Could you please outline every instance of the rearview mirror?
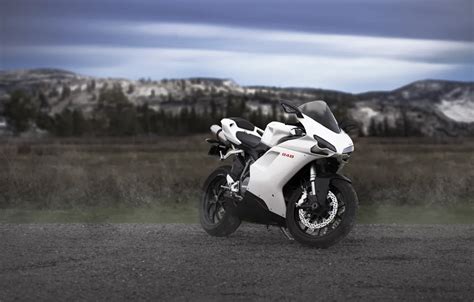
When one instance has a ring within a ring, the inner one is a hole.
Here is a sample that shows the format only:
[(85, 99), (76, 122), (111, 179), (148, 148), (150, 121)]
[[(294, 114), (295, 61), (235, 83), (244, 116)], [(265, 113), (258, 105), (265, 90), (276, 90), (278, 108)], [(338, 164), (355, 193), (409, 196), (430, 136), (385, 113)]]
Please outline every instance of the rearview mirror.
[(297, 114), (295, 115), (299, 118), (303, 118), (303, 116), (300, 110), (296, 107), (292, 105), (285, 103), (282, 102), (281, 105), (285, 113), (290, 114)]
[(299, 128), (294, 128), (290, 130), (290, 135), (295, 136), (303, 136), (304, 134), (304, 133), (303, 129)]

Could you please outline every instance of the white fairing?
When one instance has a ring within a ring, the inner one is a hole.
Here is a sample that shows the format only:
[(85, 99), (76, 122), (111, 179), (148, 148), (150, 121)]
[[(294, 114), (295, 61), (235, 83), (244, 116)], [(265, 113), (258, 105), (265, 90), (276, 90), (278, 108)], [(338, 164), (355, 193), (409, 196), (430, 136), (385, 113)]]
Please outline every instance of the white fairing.
[(351, 138), (342, 130), (338, 133), (334, 132), (323, 126), (319, 123), (310, 118), (304, 114), (303, 115), (304, 118), (298, 118), (299, 121), (305, 128), (308, 136), (313, 137), (316, 135), (331, 143), (336, 149), (338, 153), (343, 153), (344, 149), (353, 145)]
[(310, 162), (316, 159), (315, 155), (310, 152), (311, 147), (315, 146), (315, 141), (305, 136), (298, 139), (289, 140), (273, 147), (268, 151), (254, 163), (250, 166), (250, 179), (247, 190), (262, 199), (266, 204), (270, 211), (283, 217), (286, 217), (286, 206), (283, 194), (283, 186), (302, 168)]
[(270, 122), (266, 127), (261, 139), (261, 142), (266, 145), (270, 147), (272, 147), (278, 144), (278, 143), (282, 138), (287, 137), (290, 135), (290, 131), (295, 128), (295, 126), (287, 125), (280, 122)]
[[(291, 178), (307, 164), (318, 158), (327, 157), (337, 154), (341, 155), (348, 148), (353, 148), (353, 143), (350, 137), (342, 130), (339, 133), (333, 132), (307, 116), (303, 114), (303, 118), (298, 118), (299, 122), (305, 127), (306, 135), (300, 138), (289, 140), (277, 145), (270, 145), (273, 140), (269, 140), (269, 145), (273, 147), (268, 151), (254, 163), (250, 166), (250, 179), (247, 190), (262, 199), (266, 204), (271, 212), (286, 218), (286, 205), (283, 194), (283, 187)], [(317, 142), (313, 135), (315, 135), (329, 142), (335, 147), (337, 152), (330, 152), (326, 155), (318, 155), (311, 152), (312, 147), (317, 146)], [(295, 126), (286, 126), (291, 129)]]
[(229, 141), (240, 146), (241, 142), (237, 137), (236, 134), (238, 132), (244, 132), (260, 137), (262, 136), (257, 132), (257, 127), (252, 131), (238, 127), (235, 121), (231, 119), (227, 118), (225, 118), (221, 120), (222, 129), (225, 136)]
[[(286, 217), (286, 205), (283, 194), (283, 188), (290, 179), (307, 164), (319, 158), (330, 157), (341, 159), (353, 150), (353, 144), (351, 138), (341, 129), (338, 133), (331, 130), (304, 114), (298, 120), (304, 126), (305, 136), (295, 137), (289, 140), (279, 143), (283, 137), (288, 137), (295, 126), (286, 125), (278, 122), (272, 122), (268, 124), (260, 141), (271, 148), (250, 166), (250, 179), (246, 190), (257, 196), (264, 201), (270, 211), (282, 217)], [(251, 131), (237, 127), (234, 120), (225, 118), (221, 121), (224, 134), (229, 141), (240, 146), (241, 142), (236, 137), (237, 132), (242, 131), (260, 137), (257, 128)], [(318, 145), (316, 136), (333, 145), (336, 151)]]

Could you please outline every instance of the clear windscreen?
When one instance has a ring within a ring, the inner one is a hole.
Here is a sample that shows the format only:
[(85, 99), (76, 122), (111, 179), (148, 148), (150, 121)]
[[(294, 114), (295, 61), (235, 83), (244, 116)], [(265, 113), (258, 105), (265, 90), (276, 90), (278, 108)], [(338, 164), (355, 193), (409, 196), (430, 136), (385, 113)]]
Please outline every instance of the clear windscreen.
[(325, 127), (336, 133), (340, 133), (340, 128), (335, 118), (328, 105), (323, 101), (312, 101), (299, 106), (298, 109), (304, 114), (313, 119)]

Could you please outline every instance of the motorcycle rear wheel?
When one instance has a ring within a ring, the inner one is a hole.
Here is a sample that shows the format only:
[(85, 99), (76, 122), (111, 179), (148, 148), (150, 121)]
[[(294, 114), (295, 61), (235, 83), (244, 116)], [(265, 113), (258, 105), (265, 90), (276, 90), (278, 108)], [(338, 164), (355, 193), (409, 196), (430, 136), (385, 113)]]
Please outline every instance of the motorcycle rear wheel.
[(337, 214), (331, 223), (318, 229), (312, 229), (306, 226), (301, 220), (299, 211), (300, 209), (296, 207), (296, 203), (288, 204), (286, 214), (287, 228), (296, 241), (302, 244), (318, 248), (327, 248), (335, 244), (347, 236), (354, 226), (355, 222), (358, 205), (358, 200), (357, 195), (350, 183), (337, 179), (333, 179), (330, 185), (330, 192), (336, 196), (338, 204)]
[(209, 235), (219, 237), (229, 236), (231, 234), (235, 232), (241, 223), (240, 219), (230, 211), (225, 210), (222, 198), (225, 189), (221, 188), (221, 185), (226, 185), (226, 177), (231, 171), (231, 166), (221, 166), (211, 173), (204, 184), (202, 197), (199, 204), (199, 211), (200, 223), (202, 227)]

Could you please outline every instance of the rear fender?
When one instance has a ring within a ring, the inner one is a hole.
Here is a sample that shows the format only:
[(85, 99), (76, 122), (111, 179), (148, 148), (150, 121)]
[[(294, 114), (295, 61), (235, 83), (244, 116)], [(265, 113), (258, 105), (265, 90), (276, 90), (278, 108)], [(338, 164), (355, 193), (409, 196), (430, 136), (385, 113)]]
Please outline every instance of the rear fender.
[(222, 155), (226, 153), (229, 148), (229, 146), (225, 144), (221, 141), (217, 139), (209, 139), (209, 138), (205, 140), (211, 145), (209, 151), (208, 150), (208, 155), (221, 157)]

